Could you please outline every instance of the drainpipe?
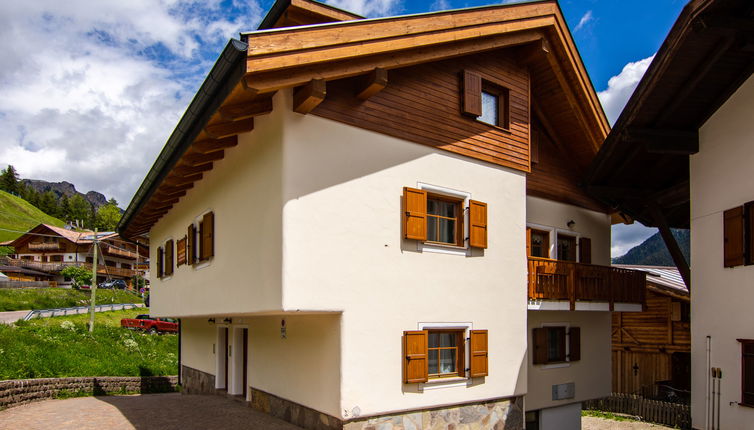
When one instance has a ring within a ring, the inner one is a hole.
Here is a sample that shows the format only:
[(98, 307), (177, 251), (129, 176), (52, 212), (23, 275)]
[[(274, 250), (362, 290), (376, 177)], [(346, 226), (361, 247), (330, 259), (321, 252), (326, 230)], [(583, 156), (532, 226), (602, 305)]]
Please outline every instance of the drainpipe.
[(707, 335), (706, 338), (706, 365), (705, 369), (706, 377), (705, 386), (706, 384), (705, 395), (706, 406), (705, 411), (705, 430), (710, 430), (710, 411), (711, 403), (710, 398), (711, 360), (711, 336)]
[(178, 318), (178, 384), (182, 384), (182, 357), (181, 353), (182, 349), (182, 320)]

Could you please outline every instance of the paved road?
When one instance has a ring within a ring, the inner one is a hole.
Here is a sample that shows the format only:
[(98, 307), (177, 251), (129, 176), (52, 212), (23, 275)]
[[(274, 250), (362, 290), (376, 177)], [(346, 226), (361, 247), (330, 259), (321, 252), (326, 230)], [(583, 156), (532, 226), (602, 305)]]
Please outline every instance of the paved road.
[(298, 427), (253, 410), (242, 403), (218, 396), (188, 395), (171, 393), (128, 396), (85, 397), (62, 400), (50, 400), (14, 407), (0, 412), (0, 430), (51, 430), (138, 430), (155, 429), (159, 430), (226, 429), (275, 430), (303, 430)]
[(25, 317), (31, 310), (21, 310), (23, 311), (18, 311), (0, 312), (0, 323), (11, 324), (15, 323), (16, 321)]

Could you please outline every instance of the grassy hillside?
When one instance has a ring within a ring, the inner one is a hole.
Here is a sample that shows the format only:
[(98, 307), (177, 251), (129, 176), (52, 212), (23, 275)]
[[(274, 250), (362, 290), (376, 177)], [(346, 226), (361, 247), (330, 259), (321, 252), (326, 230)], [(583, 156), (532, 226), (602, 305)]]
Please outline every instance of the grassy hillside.
[(0, 324), (0, 380), (29, 378), (87, 376), (128, 376), (177, 375), (177, 358), (178, 336), (174, 334), (154, 335), (128, 330), (120, 327), (120, 319), (133, 317), (148, 310), (136, 309), (96, 313), (94, 333), (89, 333), (87, 327), (88, 315), (36, 319), (11, 325)]
[(40, 223), (45, 223), (57, 226), (63, 226), (64, 222), (56, 218), (49, 216), (21, 198), (12, 195), (3, 191), (0, 191), (0, 242), (15, 239), (22, 234), (5, 231), (1, 229), (6, 229), (20, 231), (27, 231)]

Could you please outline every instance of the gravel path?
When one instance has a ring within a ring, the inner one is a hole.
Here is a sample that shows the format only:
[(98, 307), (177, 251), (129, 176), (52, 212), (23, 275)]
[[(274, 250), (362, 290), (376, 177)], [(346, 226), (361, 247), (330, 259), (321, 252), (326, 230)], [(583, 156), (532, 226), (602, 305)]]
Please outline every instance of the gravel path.
[(630, 421), (617, 421), (603, 418), (591, 417), (582, 417), (582, 430), (659, 430), (672, 429), (670, 427), (642, 422)]
[(0, 412), (0, 430), (51, 430), (138, 430), (155, 429), (159, 430), (226, 429), (270, 430), (301, 430), (300, 428), (262, 413), (255, 411), (241, 403), (220, 396), (184, 395), (172, 393), (128, 396), (85, 397), (61, 400), (48, 400), (10, 408)]

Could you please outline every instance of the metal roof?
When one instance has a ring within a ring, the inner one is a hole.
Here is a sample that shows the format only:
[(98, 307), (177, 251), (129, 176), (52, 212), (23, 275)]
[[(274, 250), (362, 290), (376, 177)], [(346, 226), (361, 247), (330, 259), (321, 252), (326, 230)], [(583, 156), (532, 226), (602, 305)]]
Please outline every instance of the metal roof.
[(647, 283), (680, 295), (689, 296), (689, 292), (677, 268), (664, 266), (625, 265), (612, 265), (615, 267), (642, 271), (647, 273)]

